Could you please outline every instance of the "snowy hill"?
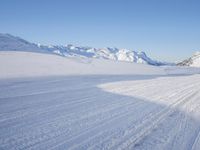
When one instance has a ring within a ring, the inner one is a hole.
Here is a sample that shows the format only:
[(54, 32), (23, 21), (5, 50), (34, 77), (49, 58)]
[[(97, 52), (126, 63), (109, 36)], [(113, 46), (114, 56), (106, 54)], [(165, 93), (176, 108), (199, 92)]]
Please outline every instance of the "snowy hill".
[(48, 46), (31, 43), (18, 37), (13, 36), (9, 34), (0, 34), (0, 50), (3, 51), (9, 51), (7, 50), (16, 51), (29, 51), (34, 52), (51, 53), (63, 56), (70, 57), (75, 57), (96, 58), (113, 60), (120, 61), (124, 61), (138, 63), (154, 65), (165, 65), (165, 63), (159, 62), (154, 60), (150, 58), (143, 52), (138, 52), (126, 49), (110, 48), (98, 48), (100, 49), (89, 47), (82, 47), (74, 46), (70, 44), (66, 46), (54, 46), (56, 45)]
[(200, 73), (200, 69), (199, 68), (175, 66), (157, 66), (142, 64), (118, 61), (107, 60), (105, 59), (86, 58), (74, 57), (76, 58), (66, 57), (61, 57), (57, 55), (46, 54), (40, 53), (27, 52), (15, 51), (0, 51), (0, 64), (4, 64), (0, 66), (0, 79), (5, 78), (31, 77), (52, 76), (57, 76), (90, 75), (164, 75), (187, 74), (191, 74)]
[(187, 66), (196, 67), (200, 67), (200, 52), (196, 52), (193, 56), (177, 64), (177, 65), (182, 66)]
[(166, 72), (160, 67), (149, 65), (133, 63), (126, 62), (114, 61), (102, 59), (87, 58), (87, 59), (78, 57), (72, 58), (66, 57), (62, 57), (55, 55), (46, 54), (29, 52), (7, 51), (0, 51), (0, 64), (5, 64), (0, 66), (0, 79), (3, 78), (27, 77), (50, 76), (61, 76), (66, 75), (64, 76), (81, 75), (134, 75), (144, 74), (153, 75), (157, 74), (162, 75)]
[(36, 44), (32, 43), (29, 42), (25, 40), (18, 37), (13, 36), (9, 34), (1, 34), (0, 32), (0, 51), (22, 51), (39, 52), (46, 52), (46, 51), (38, 47)]

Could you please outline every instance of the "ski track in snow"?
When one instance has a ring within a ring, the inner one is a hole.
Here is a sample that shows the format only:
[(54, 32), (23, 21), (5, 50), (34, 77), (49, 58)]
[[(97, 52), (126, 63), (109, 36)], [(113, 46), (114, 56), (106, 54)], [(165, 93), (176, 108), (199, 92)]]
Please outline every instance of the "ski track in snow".
[(86, 149), (90, 150), (105, 149), (119, 150), (126, 149), (149, 150), (153, 149), (160, 150), (187, 150), (189, 149), (196, 150), (200, 149), (200, 75), (180, 76), (135, 76), (111, 75), (109, 76), (98, 75), (94, 76), (59, 77), (45, 78), (33, 78), (4, 80), (0, 80), (0, 149), (20, 150), (25, 149), (68, 149), (73, 150)]

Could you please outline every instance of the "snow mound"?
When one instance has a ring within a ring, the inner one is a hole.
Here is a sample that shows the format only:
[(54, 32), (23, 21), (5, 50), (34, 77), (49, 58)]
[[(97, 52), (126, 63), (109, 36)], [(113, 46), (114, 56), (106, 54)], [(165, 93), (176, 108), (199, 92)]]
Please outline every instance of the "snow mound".
[(61, 57), (56, 55), (50, 54), (37, 53), (29, 52), (7, 51), (0, 51), (0, 78), (36, 77), (45, 76), (57, 76), (90, 75), (164, 75), (191, 74), (195, 74), (200, 73), (200, 68), (189, 67), (167, 66), (156, 66), (126, 62), (116, 61), (110, 60), (89, 58), (71, 57)]
[(0, 51), (0, 64), (0, 78), (7, 78), (24, 77), (47, 76), (68, 75), (66, 76), (75, 75), (101, 75), (99, 74), (108, 75), (115, 75), (146, 74), (151, 75), (160, 74), (164, 74), (164, 70), (159, 67), (149, 65), (132, 63), (128, 62), (121, 62), (117, 61), (96, 59), (92, 58), (88, 59), (76, 57), (75, 58), (63, 57), (58, 56), (50, 54), (35, 53), (29, 52), (24, 52), (4, 51)]

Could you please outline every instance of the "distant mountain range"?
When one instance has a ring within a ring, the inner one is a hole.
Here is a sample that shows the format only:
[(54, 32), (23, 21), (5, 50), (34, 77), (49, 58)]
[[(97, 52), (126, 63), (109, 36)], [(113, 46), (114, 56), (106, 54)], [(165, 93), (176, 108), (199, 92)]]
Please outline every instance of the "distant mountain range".
[(25, 40), (19, 37), (14, 36), (9, 34), (0, 34), (0, 51), (27, 51), (32, 52), (47, 53), (56, 54), (61, 56), (70, 57), (76, 57), (91, 58), (108, 59), (118, 61), (122, 61), (138, 63), (153, 65), (159, 66), (169, 64), (169, 63), (162, 62), (154, 60), (149, 57), (144, 53), (146, 52), (138, 52), (131, 50), (126, 49), (110, 48), (109, 47), (105, 48), (96, 48), (88, 47), (74, 46), (70, 44), (66, 46), (59, 45), (53, 45), (49, 46), (32, 43)]

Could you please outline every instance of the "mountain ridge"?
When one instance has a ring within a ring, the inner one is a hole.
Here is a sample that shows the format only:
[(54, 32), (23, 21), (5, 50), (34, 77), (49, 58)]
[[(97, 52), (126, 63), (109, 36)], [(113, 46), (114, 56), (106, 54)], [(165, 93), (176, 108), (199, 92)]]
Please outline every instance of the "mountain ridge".
[(195, 52), (190, 58), (189, 56), (189, 58), (182, 61), (177, 64), (179, 66), (185, 66), (196, 67), (200, 67), (200, 51)]
[(26, 51), (44, 53), (49, 53), (67, 57), (74, 57), (79, 56), (77, 57), (91, 58), (110, 59), (108, 60), (122, 61), (138, 63), (145, 64), (160, 66), (161, 65), (166, 65), (167, 63), (162, 62), (154, 60), (147, 56), (145, 52), (139, 52), (127, 49), (121, 49), (108, 47), (106, 48), (98, 48), (79, 46), (75, 46), (71, 44), (66, 45), (68, 46), (58, 45), (44, 45), (32, 43), (25, 40), (19, 37), (11, 35), (12, 34), (4, 34), (0, 33), (0, 50), (3, 51)]

